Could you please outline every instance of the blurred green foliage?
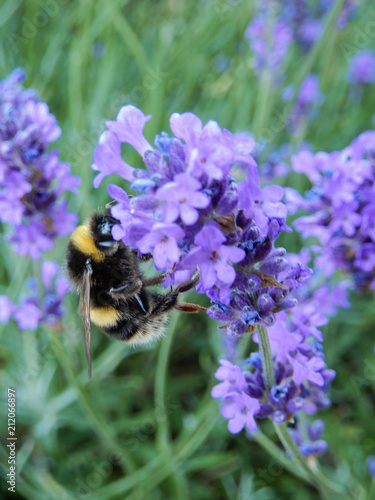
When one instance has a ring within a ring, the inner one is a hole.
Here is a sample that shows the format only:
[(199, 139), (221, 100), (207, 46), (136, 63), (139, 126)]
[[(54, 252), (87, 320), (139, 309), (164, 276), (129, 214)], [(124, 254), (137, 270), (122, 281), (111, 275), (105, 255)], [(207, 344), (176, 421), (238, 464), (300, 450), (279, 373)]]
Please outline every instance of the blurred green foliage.
[[(258, 83), (251, 66), (251, 52), (243, 34), (255, 11), (254, 1), (226, 0), (164, 0), (158, 3), (145, 0), (43, 0), (4, 0), (0, 7), (0, 75), (3, 79), (16, 65), (24, 68), (28, 76), (25, 86), (36, 88), (58, 120), (63, 132), (58, 142), (63, 160), (70, 161), (73, 174), (82, 176), (80, 195), (71, 197), (69, 206), (83, 217), (108, 202), (105, 181), (98, 190), (93, 190), (92, 154), (106, 119), (113, 119), (122, 104), (132, 103), (153, 116), (145, 131), (149, 139), (167, 127), (171, 112), (193, 111), (205, 121), (212, 118), (232, 131), (250, 130), (256, 138), (266, 135), (272, 146), (309, 140), (315, 151), (343, 148), (362, 131), (372, 128), (375, 97), (373, 85), (356, 98), (345, 77), (350, 57), (361, 49), (375, 47), (375, 10), (370, 0), (362, 3), (357, 16), (344, 31), (328, 28), (315, 48), (306, 55), (293, 46), (283, 69), (283, 81), (275, 87)], [(7, 420), (6, 387), (14, 387), (17, 392), (17, 492), (8, 497), (35, 500), (206, 499), (255, 500), (320, 498), (316, 490), (287, 472), (253, 440), (229, 434), (216, 402), (210, 398), (218, 358), (223, 352), (223, 342), (214, 322), (203, 315), (191, 317), (172, 315), (168, 336), (153, 349), (132, 349), (111, 340), (93, 329), (93, 380), (88, 383), (77, 297), (72, 295), (66, 302), (65, 334), (47, 331), (19, 332), (13, 322), (1, 329), (0, 376), (0, 424), (3, 440)], [(324, 328), (327, 363), (339, 373), (331, 391), (333, 406), (319, 416), (324, 418), (330, 451), (321, 460), (331, 478), (353, 489), (352, 476), (367, 490), (370, 483), (364, 459), (375, 450), (374, 412), (375, 369), (374, 346), (375, 315), (372, 297), (352, 295), (353, 308), (338, 315)], [(319, 74), (325, 99), (319, 114), (298, 137), (291, 137), (285, 124), (289, 110), (281, 98), (282, 90), (291, 83), (297, 88), (310, 71)], [(29, 260), (14, 255), (3, 241), (0, 262), (0, 292), (17, 301), (33, 268)], [(297, 235), (286, 235), (281, 243), (289, 250), (297, 250), (303, 245)], [(63, 262), (66, 240), (61, 242), (46, 256)], [(0, 452), (2, 480), (8, 471), (7, 452), (4, 446)], [(287, 184), (303, 190), (303, 182), (298, 175), (289, 175)], [(259, 427), (277, 444), (272, 428), (265, 422)], [(127, 160), (138, 167), (141, 159), (127, 150)], [(253, 346), (251, 339), (245, 339), (243, 349), (247, 354)], [(5, 482), (1, 482), (0, 498), (8, 498)], [(196, 295), (191, 300), (204, 301)]]

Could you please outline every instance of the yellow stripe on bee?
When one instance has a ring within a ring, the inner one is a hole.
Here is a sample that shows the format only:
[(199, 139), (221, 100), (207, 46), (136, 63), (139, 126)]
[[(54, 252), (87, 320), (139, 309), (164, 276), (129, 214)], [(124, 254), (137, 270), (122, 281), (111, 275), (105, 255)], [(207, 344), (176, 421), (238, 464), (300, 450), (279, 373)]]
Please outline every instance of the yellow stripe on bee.
[(89, 227), (85, 225), (81, 225), (73, 232), (71, 237), (71, 241), (76, 248), (84, 254), (92, 257), (95, 261), (100, 262), (104, 261), (105, 257), (104, 252), (100, 251), (95, 244)]
[(90, 307), (90, 318), (92, 322), (96, 324), (100, 328), (105, 328), (113, 326), (117, 323), (120, 318), (121, 314), (118, 310), (111, 306), (105, 307)]

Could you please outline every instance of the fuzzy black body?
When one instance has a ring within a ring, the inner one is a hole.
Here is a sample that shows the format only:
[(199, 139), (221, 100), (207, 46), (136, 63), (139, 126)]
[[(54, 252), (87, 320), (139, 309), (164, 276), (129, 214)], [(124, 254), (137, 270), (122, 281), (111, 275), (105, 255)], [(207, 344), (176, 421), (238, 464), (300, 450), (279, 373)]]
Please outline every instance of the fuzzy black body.
[[(121, 242), (114, 241), (111, 232), (111, 227), (118, 222), (107, 215), (95, 214), (82, 226), (78, 227), (72, 235), (67, 248), (67, 265), (68, 277), (77, 290), (82, 293), (87, 277), (86, 270), (89, 262), (92, 270), (89, 286), (89, 307), (88, 316), (104, 333), (116, 339), (133, 344), (148, 343), (163, 335), (169, 312), (176, 306), (179, 293), (177, 289), (165, 295), (159, 295), (151, 293), (144, 284), (145, 280), (139, 266), (139, 261), (135, 251), (127, 247)], [(86, 303), (81, 296), (81, 307)]]

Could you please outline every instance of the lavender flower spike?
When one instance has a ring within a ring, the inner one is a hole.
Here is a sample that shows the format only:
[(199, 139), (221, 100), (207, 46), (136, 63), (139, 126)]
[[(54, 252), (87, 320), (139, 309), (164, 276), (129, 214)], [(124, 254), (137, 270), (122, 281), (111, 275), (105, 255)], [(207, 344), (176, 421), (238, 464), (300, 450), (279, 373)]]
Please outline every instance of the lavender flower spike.
[(23, 90), (20, 84), (25, 76), (22, 70), (17, 69), (4, 80), (0, 82), (0, 162), (2, 166), (0, 177), (0, 221), (12, 224), (12, 231), (8, 238), (17, 252), (35, 259), (40, 258), (42, 252), (51, 249), (57, 237), (66, 235), (74, 229), (77, 219), (77, 215), (68, 212), (65, 200), (60, 200), (67, 190), (75, 192), (81, 179), (71, 176), (69, 165), (59, 160), (58, 151), (47, 152), (48, 146), (60, 136), (60, 129), (45, 103), (41, 102), (34, 91)]
[[(182, 274), (199, 270), (200, 282), (196, 291), (207, 294), (213, 304), (208, 311), (209, 316), (220, 323), (221, 327), (232, 338), (254, 333), (258, 325), (269, 327), (275, 323), (285, 334), (284, 347), (277, 353), (282, 341), (274, 336), (275, 369), (277, 373), (277, 388), (272, 388), (272, 394), (267, 394), (261, 363), (254, 364), (254, 371), (244, 370), (223, 359), (216, 375), (221, 383), (212, 389), (212, 396), (223, 401), (222, 415), (229, 420), (229, 432), (238, 433), (245, 427), (251, 430), (256, 428), (255, 418), (270, 417), (276, 421), (284, 421), (305, 406), (310, 410), (324, 392), (323, 386), (328, 378), (324, 362), (307, 343), (305, 334), (292, 331), (297, 323), (303, 324), (302, 314), (292, 323), (285, 312), (296, 306), (297, 301), (294, 294), (312, 274), (297, 257), (289, 256), (283, 248), (274, 248), (274, 242), (283, 231), (288, 231), (285, 221), (287, 210), (281, 200), (285, 191), (279, 186), (271, 186), (261, 189), (255, 160), (251, 155), (255, 144), (247, 139), (235, 137), (212, 120), (205, 125), (192, 113), (172, 114), (170, 123), (174, 136), (162, 133), (155, 138), (155, 149), (143, 136), (143, 126), (149, 118), (132, 106), (124, 106), (115, 122), (108, 122), (108, 126), (119, 141), (132, 144), (142, 156), (146, 168), (131, 170), (132, 188), (139, 192), (130, 199), (120, 186), (110, 185), (107, 191), (118, 204), (111, 207), (112, 214), (119, 222), (112, 230), (113, 236), (143, 254), (152, 252), (156, 269), (169, 271), (168, 287)], [(100, 142), (94, 154), (100, 154), (100, 175), (117, 174), (130, 181), (129, 169), (123, 169), (120, 147), (105, 149)], [(230, 171), (239, 162), (248, 166), (247, 179), (238, 185)], [(298, 396), (302, 389), (311, 390), (310, 397)]]
[(21, 330), (36, 330), (40, 323), (56, 328), (59, 324), (64, 312), (63, 305), (63, 301), (69, 289), (69, 285), (65, 277), (61, 276), (62, 272), (58, 264), (52, 261), (46, 261), (41, 264), (42, 296), (35, 277), (28, 280), (29, 293), (24, 297), (19, 305), (15, 305), (6, 296), (0, 296), (0, 321), (7, 324), (11, 317), (13, 317)]
[(316, 266), (329, 276), (336, 270), (343, 270), (350, 276), (354, 283), (355, 288), (365, 291), (375, 289), (375, 229), (375, 206), (374, 202), (375, 184), (375, 131), (367, 131), (362, 134), (343, 150), (330, 153), (319, 153), (315, 155), (305, 152), (294, 157), (292, 165), (295, 171), (306, 173), (314, 186), (303, 197), (290, 188), (286, 190), (286, 201), (291, 210), (301, 209), (308, 213), (295, 221), (295, 226), (304, 237), (315, 236), (320, 240), (320, 245), (313, 249), (319, 254), (315, 262)]

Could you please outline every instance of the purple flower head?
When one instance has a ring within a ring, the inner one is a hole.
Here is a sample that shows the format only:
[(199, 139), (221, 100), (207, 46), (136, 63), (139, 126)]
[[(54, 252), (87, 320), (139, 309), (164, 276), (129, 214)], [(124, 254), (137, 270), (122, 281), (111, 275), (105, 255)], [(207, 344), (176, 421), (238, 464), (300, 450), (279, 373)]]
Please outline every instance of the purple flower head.
[(242, 372), (238, 366), (234, 365), (226, 360), (220, 360), (221, 367), (219, 367), (214, 376), (219, 380), (223, 382), (213, 387), (211, 394), (213, 398), (216, 398), (224, 396), (234, 391), (246, 391), (247, 387), (246, 380)]
[[(325, 19), (333, 4), (333, 0), (324, 0), (317, 2), (302, 0), (290, 0), (286, 2), (257, 2), (257, 11), (246, 31), (245, 37), (249, 39), (254, 56), (254, 67), (258, 75), (265, 66), (273, 73), (277, 73), (285, 59), (289, 46), (294, 42), (302, 52), (308, 52), (324, 31)], [(343, 29), (356, 12), (358, 2), (351, 0), (346, 0), (342, 7), (335, 25), (336, 29)]]
[(367, 468), (369, 473), (372, 478), (375, 478), (375, 456), (372, 455), (367, 458), (366, 461)]
[(221, 180), (227, 176), (233, 163), (240, 158), (250, 162), (250, 156), (249, 149), (245, 149), (245, 155), (238, 147), (238, 143), (228, 130), (222, 130), (216, 122), (211, 120), (203, 127), (201, 122), (196, 116), (191, 113), (179, 114), (175, 113), (171, 116), (170, 123), (170, 127), (175, 136), (185, 141), (185, 147), (187, 162), (187, 172), (191, 174), (198, 179), (206, 177), (211, 180)]
[(202, 230), (197, 234), (194, 241), (197, 246), (184, 260), (185, 266), (194, 268), (199, 265), (200, 271), (201, 283), (205, 291), (214, 287), (218, 280), (227, 285), (231, 285), (235, 279), (235, 271), (230, 262), (236, 263), (241, 261), (245, 256), (245, 251), (237, 247), (228, 246), (223, 244), (226, 240), (216, 223), (211, 223), (204, 226)]
[(62, 305), (65, 296), (69, 290), (69, 286), (65, 277), (61, 276), (61, 269), (57, 263), (46, 261), (41, 264), (41, 278), (42, 296), (34, 277), (29, 282), (29, 293), (18, 306), (14, 304), (6, 297), (0, 295), (0, 321), (7, 324), (12, 316), (17, 322), (18, 326), (21, 330), (36, 330), (41, 322), (50, 326), (56, 326), (60, 321), (64, 311)]
[(1, 167), (0, 182), (0, 221), (12, 224), (12, 231), (8, 238), (17, 252), (35, 259), (40, 258), (42, 252), (51, 249), (57, 237), (64, 236), (72, 231), (77, 221), (77, 215), (68, 212), (66, 203), (60, 199), (68, 191), (76, 192), (79, 178), (71, 176), (69, 165), (59, 160), (58, 151), (47, 152), (49, 145), (59, 137), (61, 132), (55, 118), (50, 112), (46, 103), (41, 102), (34, 91), (25, 90), (19, 85), (25, 75), (19, 70), (15, 70), (11, 75), (0, 83), (0, 163)]
[(324, 386), (324, 379), (321, 373), (320, 373), (323, 368), (325, 368), (325, 364), (323, 360), (319, 357), (314, 357), (310, 359), (298, 352), (294, 358), (290, 357), (289, 360), (293, 368), (293, 379), (298, 387), (305, 379), (319, 386)]
[(368, 49), (362, 50), (355, 54), (350, 61), (347, 76), (348, 81), (352, 84), (364, 85), (373, 83), (375, 80), (375, 51)]
[(137, 108), (130, 105), (122, 107), (119, 112), (115, 121), (107, 121), (106, 124), (109, 130), (114, 133), (121, 142), (129, 144), (135, 148), (142, 157), (145, 152), (152, 149), (152, 147), (144, 137), (143, 132), (144, 127), (147, 121), (149, 121), (151, 117), (150, 115), (146, 116)]
[[(254, 417), (259, 418), (270, 418), (277, 423), (288, 421), (298, 416), (301, 411), (311, 414), (328, 407), (330, 403), (327, 393), (330, 383), (335, 378), (335, 371), (327, 369), (322, 352), (322, 334), (319, 328), (328, 322), (327, 314), (335, 314), (337, 307), (348, 307), (346, 285), (341, 284), (330, 287), (325, 283), (319, 284), (319, 275), (292, 289), (293, 307), (288, 314), (282, 308), (285, 297), (290, 292), (278, 287), (272, 289), (268, 286), (268, 294), (262, 291), (262, 281), (255, 275), (250, 279), (252, 294), (258, 294), (258, 301), (265, 296), (268, 304), (268, 295), (272, 297), (274, 304), (273, 314), (275, 318), (275, 323), (267, 328), (273, 358), (276, 383), (267, 394), (265, 386), (262, 361), (259, 352), (251, 354), (250, 358), (237, 366), (230, 364), (232, 372), (236, 374), (237, 380), (241, 372), (247, 383), (247, 388), (236, 388), (259, 401), (261, 409)], [(240, 327), (235, 307), (250, 311), (252, 306), (246, 305), (246, 294), (233, 293), (229, 306), (215, 302), (216, 319)], [(322, 422), (318, 421), (307, 428), (309, 441), (297, 443), (301, 447), (301, 452), (306, 455), (321, 454), (326, 450), (325, 441), (319, 441), (323, 428)], [(288, 254), (288, 261), (292, 267), (307, 265), (311, 256), (307, 251), (299, 255)], [(231, 388), (221, 385), (217, 395), (222, 397), (224, 401)], [(284, 249), (273, 249), (272, 254), (275, 258), (286, 254)], [(253, 340), (258, 343), (258, 334), (254, 333)], [(337, 302), (334, 298), (337, 289)], [(286, 276), (283, 270), (281, 277)], [(281, 278), (280, 283), (286, 283)], [(262, 325), (264, 320), (260, 318)], [(261, 309), (258, 314), (262, 315)]]
[(322, 101), (322, 96), (319, 90), (319, 77), (315, 74), (309, 74), (305, 79), (302, 84), (297, 97), (297, 101), (299, 106), (305, 109), (310, 103), (314, 103), (318, 104)]
[(121, 143), (117, 136), (112, 131), (107, 131), (102, 133), (99, 139), (99, 144), (96, 148), (94, 154), (94, 162), (91, 166), (92, 169), (100, 172), (94, 181), (94, 187), (98, 188), (105, 176), (115, 173), (123, 177), (128, 180), (132, 180), (132, 176), (133, 168), (125, 163), (120, 156)]
[(258, 77), (264, 69), (266, 69), (276, 74), (282, 65), (292, 40), (292, 32), (286, 21), (277, 18), (270, 33), (269, 24), (266, 14), (261, 13), (255, 16), (247, 28), (245, 35), (250, 41), (251, 48), (254, 56), (253, 66)]
[(311, 154), (306, 152), (301, 153), (294, 158), (293, 167), (296, 171), (306, 173), (314, 186), (303, 197), (288, 189), (286, 201), (291, 210), (302, 209), (308, 213), (295, 221), (295, 227), (306, 237), (313, 236), (319, 239), (320, 245), (313, 248), (319, 256), (314, 263), (330, 276), (336, 270), (343, 270), (353, 279), (355, 288), (366, 290), (373, 289), (375, 283), (373, 249), (375, 220), (374, 216), (375, 170), (373, 158), (375, 147), (375, 133), (369, 130), (357, 138), (346, 148), (340, 152)]
[(238, 186), (239, 198), (239, 206), (244, 210), (244, 214), (249, 218), (253, 219), (262, 232), (266, 232), (268, 228), (268, 221), (273, 218), (278, 219), (285, 219), (287, 214), (286, 206), (280, 200), (283, 198), (284, 192), (283, 188), (279, 186), (267, 186), (262, 189), (259, 186), (259, 175), (256, 167), (251, 165), (248, 169), (247, 176), (247, 180), (242, 181)]
[(141, 253), (153, 252), (154, 261), (156, 269), (160, 270), (170, 268), (178, 261), (179, 255), (178, 241), (182, 239), (184, 235), (184, 231), (176, 224), (172, 223), (158, 223), (153, 226), (152, 230), (139, 240), (137, 246)]
[(296, 101), (292, 110), (288, 126), (291, 131), (295, 132), (300, 128), (308, 123), (309, 120), (315, 119), (318, 113), (318, 108), (324, 101), (324, 94), (319, 89), (319, 77), (315, 74), (309, 74), (303, 82), (298, 92)]
[(255, 431), (257, 427), (254, 417), (254, 414), (260, 409), (260, 405), (258, 401), (244, 393), (238, 393), (235, 392), (228, 394), (227, 399), (230, 401), (221, 409), (221, 413), (225, 418), (229, 419), (228, 426), (228, 430), (233, 434), (237, 434), (245, 427), (251, 431)]
[[(305, 425), (306, 429), (303, 433), (302, 423), (298, 422), (297, 426), (293, 429), (289, 429), (290, 434), (297, 445), (302, 455), (307, 457), (312, 456), (321, 456), (327, 451), (328, 445), (324, 440), (319, 439), (320, 434), (324, 429), (324, 424), (320, 419), (312, 424), (306, 423)], [(314, 433), (313, 428), (319, 428), (319, 433)]]
[(16, 310), (16, 306), (13, 303), (8, 297), (4, 296), (0, 296), (0, 322), (4, 324), (8, 323), (9, 320)]
[(173, 222), (180, 217), (182, 221), (185, 225), (192, 225), (196, 223), (199, 217), (199, 212), (195, 209), (200, 208), (206, 208), (210, 202), (210, 198), (204, 193), (200, 191), (201, 183), (186, 173), (182, 173), (175, 176), (175, 181), (165, 184), (156, 192), (156, 199), (166, 200), (163, 209), (164, 213), (162, 218), (167, 222)]

